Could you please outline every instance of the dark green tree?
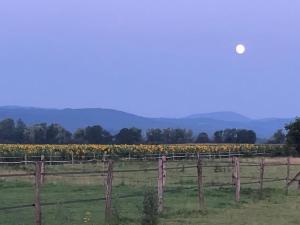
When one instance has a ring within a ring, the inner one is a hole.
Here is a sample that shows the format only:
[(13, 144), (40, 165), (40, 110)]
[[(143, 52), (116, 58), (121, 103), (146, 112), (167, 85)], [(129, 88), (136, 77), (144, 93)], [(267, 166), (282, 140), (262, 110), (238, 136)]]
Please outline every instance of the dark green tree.
[(192, 130), (188, 129), (184, 129), (184, 142), (182, 143), (192, 143), (193, 141), (193, 134)]
[(163, 137), (163, 143), (166, 144), (171, 144), (172, 142), (172, 129), (170, 128), (165, 128), (167, 129), (163, 129), (162, 133)]
[(84, 129), (81, 128), (76, 130), (73, 135), (73, 140), (75, 143), (82, 144), (108, 144), (112, 143), (112, 136), (109, 132), (104, 129), (99, 125), (94, 125), (96, 126), (89, 126)]
[(163, 143), (163, 134), (161, 129), (149, 129), (148, 131), (147, 129), (146, 135), (147, 143), (154, 144), (159, 144)]
[(25, 134), (27, 127), (25, 123), (20, 119), (18, 120), (17, 121), (15, 127), (15, 142), (18, 143), (24, 143), (26, 142), (25, 138)]
[(80, 128), (76, 130), (73, 135), (73, 141), (78, 144), (87, 144), (87, 140), (85, 138), (85, 129), (81, 128)]
[(104, 130), (101, 126), (97, 125), (93, 126), (88, 126), (85, 130), (85, 138), (89, 144), (108, 144), (112, 142), (112, 137), (108, 131)]
[(214, 142), (217, 143), (223, 143), (223, 132), (221, 129), (220, 131), (216, 131), (214, 134)]
[(254, 144), (256, 141), (256, 133), (253, 131), (252, 130), (240, 129), (241, 130), (237, 130), (237, 139), (235, 143), (243, 143)]
[(46, 142), (49, 144), (66, 144), (71, 142), (71, 140), (72, 134), (59, 124), (52, 124), (47, 127), (46, 140)]
[(41, 124), (36, 124), (28, 128), (25, 133), (25, 136), (28, 143), (37, 144), (46, 144), (47, 142), (47, 124), (45, 123), (39, 123)]
[(185, 141), (185, 130), (181, 129), (172, 129), (171, 134), (171, 143), (174, 144), (184, 143)]
[(10, 119), (5, 119), (0, 122), (0, 142), (3, 143), (15, 143), (15, 125), (14, 120)]
[(226, 143), (237, 143), (238, 132), (240, 132), (236, 129), (225, 129), (223, 132), (223, 142)]
[(216, 131), (214, 134), (214, 142), (217, 143), (247, 143), (252, 144), (256, 142), (256, 134), (255, 132), (251, 130), (241, 129), (226, 129), (223, 131)]
[(199, 133), (199, 134), (196, 139), (195, 143), (209, 143), (210, 142), (208, 134), (204, 132), (203, 132)]
[(168, 144), (175, 144), (188, 143), (192, 143), (193, 141), (193, 134), (191, 130), (182, 129), (178, 128), (175, 129), (169, 128), (165, 129), (163, 129), (162, 134), (163, 139), (163, 143)]
[(117, 135), (115, 136), (115, 140), (117, 144), (137, 144), (142, 143), (142, 133), (141, 129), (139, 129), (134, 127), (132, 128), (125, 128), (121, 129)]
[(286, 139), (286, 136), (283, 130), (284, 129), (278, 129), (273, 135), (268, 142), (270, 144), (284, 144)]
[(288, 145), (289, 146), (293, 148), (299, 153), (300, 153), (300, 118), (295, 118), (297, 119), (293, 122), (285, 126), (286, 131), (287, 129), (286, 142)]

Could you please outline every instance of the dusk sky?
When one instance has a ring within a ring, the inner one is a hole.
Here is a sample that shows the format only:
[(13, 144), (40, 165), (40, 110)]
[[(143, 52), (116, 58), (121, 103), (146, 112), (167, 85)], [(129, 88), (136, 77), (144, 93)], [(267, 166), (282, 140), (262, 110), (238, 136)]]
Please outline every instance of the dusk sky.
[[(219, 111), (235, 111), (254, 118), (275, 117), (293, 117), (300, 114), (300, 0), (226, 0), (146, 0), (44, 0), (0, 0), (0, 105), (14, 105), (56, 108), (74, 108), (91, 107), (112, 108), (144, 116), (159, 117), (180, 117), (195, 113)], [(247, 51), (242, 55), (235, 54), (235, 46), (240, 43), (245, 44)]]

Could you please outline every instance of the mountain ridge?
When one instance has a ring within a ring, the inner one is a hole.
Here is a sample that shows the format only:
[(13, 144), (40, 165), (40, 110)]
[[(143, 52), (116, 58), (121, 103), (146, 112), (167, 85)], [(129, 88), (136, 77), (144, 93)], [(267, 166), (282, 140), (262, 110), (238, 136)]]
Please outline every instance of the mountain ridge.
[(94, 125), (98, 124), (113, 133), (117, 132), (121, 129), (127, 127), (137, 127), (145, 131), (150, 128), (184, 128), (193, 130), (195, 135), (200, 132), (206, 132), (212, 135), (214, 131), (222, 129), (231, 128), (250, 129), (254, 130), (259, 138), (268, 138), (278, 129), (283, 128), (285, 124), (290, 122), (292, 118), (276, 118), (254, 119), (249, 118), (238, 113), (226, 111), (224, 112), (200, 113), (181, 118), (151, 118), (137, 115), (113, 109), (97, 108), (81, 108), (75, 109), (71, 108), (57, 109), (40, 108), (34, 107), (10, 106), (0, 106), (0, 121), (6, 118), (21, 119), (29, 125), (42, 122), (51, 123), (59, 123), (67, 129), (71, 131), (90, 125)]

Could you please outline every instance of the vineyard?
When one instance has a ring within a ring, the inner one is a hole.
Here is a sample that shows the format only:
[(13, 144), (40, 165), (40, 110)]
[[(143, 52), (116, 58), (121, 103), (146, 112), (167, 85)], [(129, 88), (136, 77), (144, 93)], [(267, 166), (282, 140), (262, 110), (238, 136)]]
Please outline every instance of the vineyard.
[(185, 153), (216, 154), (231, 153), (241, 153), (249, 155), (259, 153), (283, 153), (286, 148), (284, 145), (275, 145), (235, 144), (191, 144), (147, 145), (94, 145), (92, 144), (84, 145), (71, 144), (67, 145), (43, 145), (21, 144), (0, 144), (0, 155), (5, 156), (17, 156), (26, 154), (31, 155), (52, 155), (56, 154), (65, 155), (83, 156), (91, 153), (101, 155), (106, 154), (106, 155), (126, 157), (127, 156), (139, 156), (149, 154), (162, 154)]

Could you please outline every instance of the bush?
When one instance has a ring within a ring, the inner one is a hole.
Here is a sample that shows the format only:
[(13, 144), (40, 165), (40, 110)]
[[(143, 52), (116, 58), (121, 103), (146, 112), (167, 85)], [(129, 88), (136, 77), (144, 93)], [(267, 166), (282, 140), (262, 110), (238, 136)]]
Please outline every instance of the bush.
[(144, 194), (143, 208), (143, 212), (142, 225), (157, 225), (158, 223), (158, 200), (156, 192), (153, 189), (147, 188)]

